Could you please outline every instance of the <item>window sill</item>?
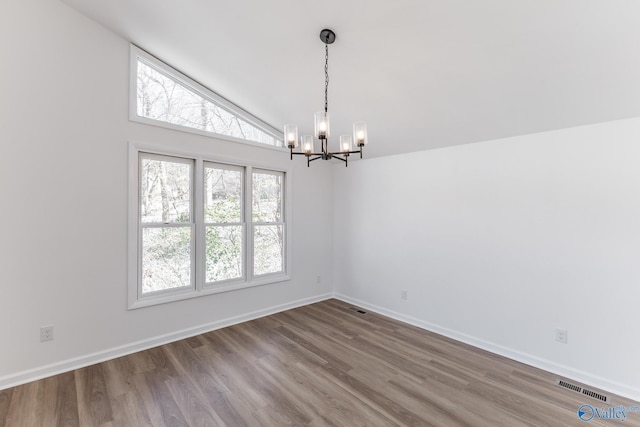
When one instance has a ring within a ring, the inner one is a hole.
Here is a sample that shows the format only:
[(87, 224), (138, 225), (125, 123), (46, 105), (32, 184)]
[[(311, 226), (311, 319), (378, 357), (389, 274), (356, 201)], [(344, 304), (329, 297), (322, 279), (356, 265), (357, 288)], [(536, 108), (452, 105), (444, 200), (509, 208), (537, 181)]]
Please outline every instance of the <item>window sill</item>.
[(148, 296), (139, 298), (135, 301), (129, 303), (128, 309), (131, 310), (168, 303), (196, 298), (204, 296), (239, 290), (287, 281), (291, 279), (290, 275), (284, 274), (279, 274), (275, 275), (271, 275), (258, 278), (250, 282), (231, 283), (218, 285), (210, 285), (201, 290), (195, 290), (191, 289), (178, 291), (174, 293)]

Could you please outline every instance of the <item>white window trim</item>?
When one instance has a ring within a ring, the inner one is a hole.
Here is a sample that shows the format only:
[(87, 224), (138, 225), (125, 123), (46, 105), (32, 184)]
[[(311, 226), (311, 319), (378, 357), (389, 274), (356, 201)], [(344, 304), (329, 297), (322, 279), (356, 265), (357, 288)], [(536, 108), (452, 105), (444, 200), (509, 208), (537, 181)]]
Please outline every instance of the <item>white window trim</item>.
[[(248, 162), (235, 158), (206, 155), (200, 153), (177, 149), (169, 149), (165, 146), (135, 141), (129, 141), (128, 191), (128, 309), (134, 309), (220, 293), (291, 280), (293, 251), (291, 234), (292, 222), (292, 168), (280, 168), (253, 162)], [(170, 156), (195, 160), (194, 171), (196, 177), (202, 176), (204, 162), (220, 163), (244, 167), (246, 172), (244, 205), (249, 207), (245, 212), (246, 218), (245, 278), (241, 281), (223, 282), (215, 284), (205, 284), (203, 248), (205, 244), (203, 214), (197, 207), (203, 205), (203, 184), (201, 179), (194, 179), (194, 215), (196, 220), (195, 229), (195, 288), (182, 289), (171, 292), (160, 292), (142, 296), (139, 289), (140, 253), (139, 247), (140, 241), (139, 216), (139, 156), (141, 152), (164, 156)], [(264, 171), (276, 171), (284, 173), (283, 187), (284, 203), (284, 236), (285, 248), (283, 256), (283, 272), (253, 276), (253, 241), (251, 217), (251, 178), (253, 169)]]
[(137, 112), (137, 70), (138, 58), (149, 64), (171, 79), (188, 88), (205, 98), (227, 110), (280, 141), (284, 141), (284, 136), (282, 132), (204, 86), (172, 67), (131, 43), (130, 50), (129, 117), (130, 121), (166, 128), (183, 132), (225, 140), (278, 151), (289, 152), (284, 146), (274, 146), (244, 139), (174, 124), (139, 116)]

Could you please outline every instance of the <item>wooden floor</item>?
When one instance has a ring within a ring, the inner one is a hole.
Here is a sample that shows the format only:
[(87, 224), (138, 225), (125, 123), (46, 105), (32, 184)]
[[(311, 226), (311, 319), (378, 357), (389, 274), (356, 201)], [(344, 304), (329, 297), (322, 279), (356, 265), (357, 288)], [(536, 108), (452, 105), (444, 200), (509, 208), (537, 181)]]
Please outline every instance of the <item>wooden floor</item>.
[[(0, 427), (19, 426), (318, 426), (585, 426), (620, 425), (620, 420), (582, 422), (578, 419), (577, 410), (584, 403), (596, 408), (622, 405), (628, 407), (640, 404), (614, 396), (608, 405), (556, 386), (553, 375), (373, 313), (359, 314), (340, 301), (329, 300), (223, 329), (0, 392)], [(640, 426), (640, 412), (629, 414), (622, 426)]]

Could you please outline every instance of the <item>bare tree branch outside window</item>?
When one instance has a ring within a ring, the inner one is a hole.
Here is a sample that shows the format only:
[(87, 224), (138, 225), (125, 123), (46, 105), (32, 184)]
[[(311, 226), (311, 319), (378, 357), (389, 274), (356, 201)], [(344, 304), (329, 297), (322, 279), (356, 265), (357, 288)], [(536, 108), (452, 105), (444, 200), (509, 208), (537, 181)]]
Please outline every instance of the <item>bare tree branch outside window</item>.
[(221, 135), (230, 136), (273, 146), (280, 146), (281, 142), (274, 137), (254, 126), (231, 112), (198, 94), (193, 90), (158, 71), (142, 61), (138, 61), (137, 82), (137, 112), (138, 116)]

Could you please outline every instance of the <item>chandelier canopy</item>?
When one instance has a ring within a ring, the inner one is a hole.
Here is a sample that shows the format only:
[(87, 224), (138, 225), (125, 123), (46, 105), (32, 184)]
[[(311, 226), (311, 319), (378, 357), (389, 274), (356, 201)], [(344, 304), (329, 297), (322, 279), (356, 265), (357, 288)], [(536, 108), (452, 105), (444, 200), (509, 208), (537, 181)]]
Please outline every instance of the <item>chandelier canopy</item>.
[[(285, 140), (290, 152), (292, 160), (294, 155), (306, 155), (308, 167), (312, 161), (320, 159), (324, 160), (337, 159), (343, 161), (347, 167), (349, 155), (359, 153), (362, 159), (362, 149), (368, 142), (366, 122), (358, 121), (353, 124), (353, 135), (339, 135), (339, 151), (329, 151), (328, 146), (330, 131), (330, 122), (328, 108), (328, 87), (329, 83), (328, 64), (328, 48), (336, 39), (335, 33), (329, 29), (323, 29), (320, 33), (320, 39), (325, 45), (325, 82), (324, 111), (316, 112), (314, 119), (314, 129), (315, 137), (320, 141), (321, 151), (315, 151), (313, 135), (303, 135), (298, 140), (298, 128), (296, 124), (285, 124), (284, 129)], [(300, 145), (302, 151), (293, 151)], [(354, 150), (354, 144), (358, 148)]]

